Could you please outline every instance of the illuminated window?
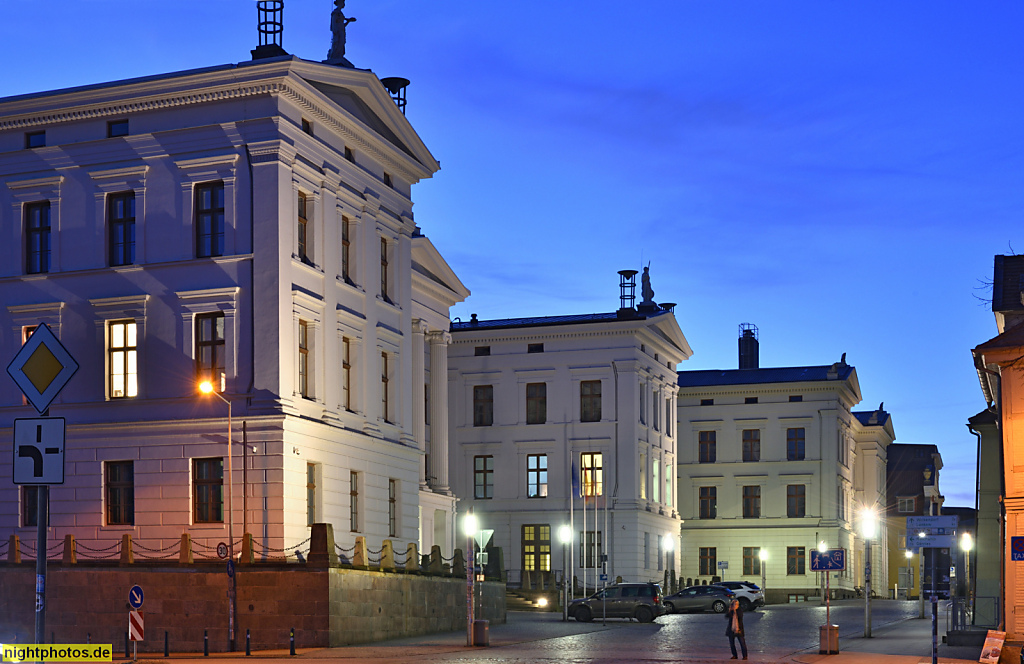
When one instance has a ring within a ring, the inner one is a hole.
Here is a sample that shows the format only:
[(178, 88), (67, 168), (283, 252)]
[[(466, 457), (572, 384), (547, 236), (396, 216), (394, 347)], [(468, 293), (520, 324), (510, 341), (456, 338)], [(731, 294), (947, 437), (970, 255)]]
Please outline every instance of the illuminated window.
[(549, 524), (528, 524), (522, 526), (522, 551), (523, 571), (551, 571), (551, 533)]
[(138, 393), (137, 355), (137, 327), (135, 321), (118, 321), (109, 323), (109, 342), (110, 398), (117, 398), (135, 397)]
[(581, 453), (581, 461), (580, 465), (581, 473), (581, 488), (583, 496), (603, 496), (603, 457), (602, 453), (586, 452), (588, 453)]
[(541, 498), (547, 496), (548, 483), (548, 462), (546, 454), (531, 454), (527, 456), (527, 492), (529, 498)]

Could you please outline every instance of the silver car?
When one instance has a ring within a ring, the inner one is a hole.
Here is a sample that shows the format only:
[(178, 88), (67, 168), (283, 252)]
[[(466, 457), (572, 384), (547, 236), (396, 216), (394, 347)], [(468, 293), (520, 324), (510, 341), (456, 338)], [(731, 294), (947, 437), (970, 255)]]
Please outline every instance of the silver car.
[(712, 611), (716, 613), (724, 613), (734, 597), (732, 591), (725, 587), (714, 585), (691, 586), (664, 598), (663, 603), (668, 613), (681, 613), (693, 611)]
[(573, 600), (569, 605), (567, 612), (569, 616), (580, 622), (586, 622), (604, 617), (635, 619), (641, 622), (650, 622), (666, 612), (662, 602), (662, 591), (657, 583), (622, 583), (607, 588), (588, 597)]

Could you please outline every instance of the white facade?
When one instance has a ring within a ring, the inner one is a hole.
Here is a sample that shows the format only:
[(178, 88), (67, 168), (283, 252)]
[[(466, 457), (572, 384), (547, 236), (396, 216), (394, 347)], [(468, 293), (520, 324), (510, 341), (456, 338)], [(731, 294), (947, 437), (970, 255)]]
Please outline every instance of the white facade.
[[(847, 570), (833, 574), (829, 582), (833, 594), (848, 595), (863, 583), (863, 544), (860, 521), (863, 506), (876, 508), (879, 519), (876, 554), (884, 557), (885, 448), (892, 440), (892, 430), (861, 424), (860, 415), (851, 410), (862, 398), (855, 368), (842, 361), (824, 366), (679, 372), (679, 506), (683, 522), (681, 576), (709, 582), (715, 577), (761, 582), (763, 571), (770, 602), (819, 594), (824, 578), (810, 568), (811, 551), (823, 543), (830, 549), (847, 549)], [(883, 595), (887, 586), (885, 561), (875, 557), (873, 586)], [(763, 550), (767, 557), (762, 571), (760, 555)]]
[[(452, 551), (454, 498), (444, 485), (428, 483), (423, 460), (434, 444), (446, 448), (446, 428), (431, 436), (423, 404), (446, 405), (446, 358), (432, 349), (447, 338), (449, 307), (469, 294), (412, 219), (411, 186), (440, 168), (373, 73), (286, 57), (0, 100), (0, 231), (8, 239), (0, 244), (0, 350), (13, 358), (29, 327), (46, 322), (82, 367), (52, 405), (51, 414), (67, 418), (67, 481), (51, 490), (50, 540), (72, 534), (85, 547), (105, 546), (126, 532), (149, 547), (166, 546), (188, 532), (200, 546), (226, 540), (228, 528), (217, 492), (227, 493), (226, 435), (228, 407), (195, 389), (199, 376), (221, 378), (233, 418), (235, 540), (247, 525), (257, 553), (292, 548), (309, 537), (309, 521), (332, 523), (338, 544), (347, 548), (361, 534), (376, 548), (384, 538)], [(0, 483), (0, 533), (32, 538), (23, 490)], [(35, 415), (12, 381), (0, 381), (0, 440), (12, 441), (12, 420)], [(133, 228), (133, 256), (116, 233)], [(0, 453), (0, 476), (10, 474), (11, 453)], [(48, 209), (48, 230), (39, 230), (39, 209)], [(134, 215), (123, 214), (125, 201), (134, 201)], [(40, 238), (48, 240), (48, 253), (38, 251)]]
[[(493, 544), (501, 546), (512, 583), (525, 571), (573, 570), (579, 583), (594, 587), (601, 570), (597, 539), (608, 556), (607, 575), (628, 581), (659, 580), (674, 566), (677, 547), (663, 548), (666, 536), (675, 543), (679, 525), (673, 483), (676, 460), (675, 403), (675, 367), (693, 353), (671, 312), (641, 307), (641, 313), (625, 308), (622, 315), (605, 314), (466, 322), (453, 324), (449, 377), (451, 412), (450, 477), (463, 514), (472, 508), (482, 528), (494, 529)], [(559, 539), (559, 527), (570, 524), (574, 539), (564, 550)], [(580, 493), (595, 494), (584, 501)]]

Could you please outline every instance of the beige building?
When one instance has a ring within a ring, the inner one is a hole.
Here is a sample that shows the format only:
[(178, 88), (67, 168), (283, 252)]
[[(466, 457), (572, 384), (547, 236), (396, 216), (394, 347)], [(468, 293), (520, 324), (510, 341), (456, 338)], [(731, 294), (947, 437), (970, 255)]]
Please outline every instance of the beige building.
[[(717, 578), (760, 581), (764, 575), (769, 602), (800, 601), (819, 593), (825, 578), (810, 570), (810, 552), (820, 545), (847, 550), (847, 569), (828, 580), (834, 596), (852, 596), (864, 583), (864, 540), (861, 534), (861, 516), (864, 506), (880, 511), (885, 504), (885, 448), (894, 438), (891, 420), (883, 410), (861, 413), (852, 410), (862, 398), (856, 370), (843, 359), (831, 365), (770, 368), (759, 368), (757, 329), (745, 324), (740, 329), (740, 369), (729, 370), (679, 371), (679, 509), (683, 522), (680, 576), (703, 582)], [(884, 524), (880, 524), (872, 546), (873, 570), (872, 586), (877, 594), (884, 594), (887, 584)]]

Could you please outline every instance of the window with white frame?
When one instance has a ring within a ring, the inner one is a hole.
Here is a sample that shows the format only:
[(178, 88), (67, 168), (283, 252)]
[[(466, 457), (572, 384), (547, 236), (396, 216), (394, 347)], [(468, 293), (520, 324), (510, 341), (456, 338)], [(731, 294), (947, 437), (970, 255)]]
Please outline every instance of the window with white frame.
[(108, 336), (109, 397), (115, 399), (136, 397), (138, 393), (138, 365), (137, 326), (134, 320), (127, 321), (123, 320), (108, 323)]

